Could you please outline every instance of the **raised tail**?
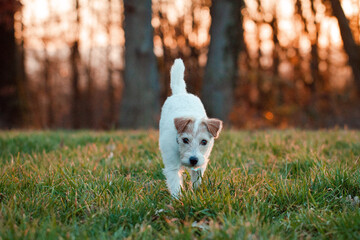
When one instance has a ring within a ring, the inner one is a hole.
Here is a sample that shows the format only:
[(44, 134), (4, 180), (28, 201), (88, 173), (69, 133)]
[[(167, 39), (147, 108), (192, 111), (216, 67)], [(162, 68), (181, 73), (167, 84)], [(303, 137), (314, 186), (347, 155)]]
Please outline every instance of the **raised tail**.
[(184, 79), (184, 75), (185, 67), (183, 62), (182, 59), (178, 58), (179, 59), (176, 59), (171, 69), (171, 78), (170, 85), (172, 92), (173, 95), (185, 93), (187, 93), (186, 89), (186, 85)]

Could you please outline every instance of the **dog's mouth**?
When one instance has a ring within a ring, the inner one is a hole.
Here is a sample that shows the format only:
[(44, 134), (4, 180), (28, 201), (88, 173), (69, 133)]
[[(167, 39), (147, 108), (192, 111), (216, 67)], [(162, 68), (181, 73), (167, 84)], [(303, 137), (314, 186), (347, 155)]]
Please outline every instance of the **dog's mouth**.
[(197, 168), (197, 166), (194, 166), (188, 163), (181, 163), (182, 166), (189, 168)]
[(190, 169), (195, 171), (199, 171), (202, 166), (203, 165), (197, 165), (199, 164), (193, 165), (192, 165), (188, 163), (182, 163), (183, 166)]

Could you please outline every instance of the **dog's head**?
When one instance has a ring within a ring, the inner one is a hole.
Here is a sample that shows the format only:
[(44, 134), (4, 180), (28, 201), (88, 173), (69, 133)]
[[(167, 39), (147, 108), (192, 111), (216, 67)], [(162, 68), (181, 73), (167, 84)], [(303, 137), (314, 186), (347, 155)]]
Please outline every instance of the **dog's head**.
[(210, 119), (204, 119), (182, 118), (175, 118), (174, 121), (175, 126), (178, 133), (177, 140), (179, 146), (180, 160), (182, 165), (196, 168), (202, 166), (207, 160), (211, 152), (214, 143), (214, 139), (218, 137), (220, 132), (222, 128), (222, 121), (214, 118)]

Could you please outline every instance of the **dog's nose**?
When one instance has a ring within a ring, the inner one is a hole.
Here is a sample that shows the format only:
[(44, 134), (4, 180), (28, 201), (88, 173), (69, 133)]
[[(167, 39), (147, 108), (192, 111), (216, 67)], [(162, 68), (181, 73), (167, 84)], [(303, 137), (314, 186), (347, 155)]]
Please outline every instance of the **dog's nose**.
[(198, 160), (198, 158), (193, 156), (192, 157), (191, 156), (189, 160), (191, 165), (194, 166), (197, 164)]

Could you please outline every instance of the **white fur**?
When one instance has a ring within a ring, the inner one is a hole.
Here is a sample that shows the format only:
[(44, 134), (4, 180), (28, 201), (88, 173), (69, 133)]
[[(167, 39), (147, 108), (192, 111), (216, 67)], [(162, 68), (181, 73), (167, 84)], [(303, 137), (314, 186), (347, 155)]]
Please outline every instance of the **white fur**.
[(186, 93), (187, 93), (186, 89), (186, 85), (184, 79), (184, 75), (185, 67), (183, 61), (180, 59), (176, 59), (171, 69), (171, 81), (170, 85), (172, 90), (173, 95), (177, 94)]
[[(175, 197), (179, 197), (181, 189), (183, 185), (182, 173), (186, 168), (190, 168), (191, 180), (195, 187), (199, 185), (209, 160), (209, 158), (214, 141), (214, 139), (210, 133), (202, 133), (203, 136), (199, 136), (199, 139), (192, 141), (194, 146), (186, 145), (193, 150), (182, 153), (184, 159), (180, 159), (179, 145), (182, 144), (181, 139), (178, 135), (174, 122), (174, 118), (187, 117), (194, 119), (194, 131), (195, 133), (202, 121), (208, 119), (202, 103), (198, 97), (192, 94), (187, 93), (184, 79), (184, 65), (182, 59), (177, 59), (171, 69), (171, 87), (173, 95), (167, 98), (162, 108), (159, 130), (159, 141), (160, 149), (165, 167), (163, 171), (167, 181), (167, 185), (171, 194)], [(191, 154), (196, 155), (199, 160), (198, 165), (191, 167), (188, 163), (188, 158)], [(205, 149), (200, 149), (198, 142), (196, 142), (204, 138), (208, 139), (208, 143)]]

